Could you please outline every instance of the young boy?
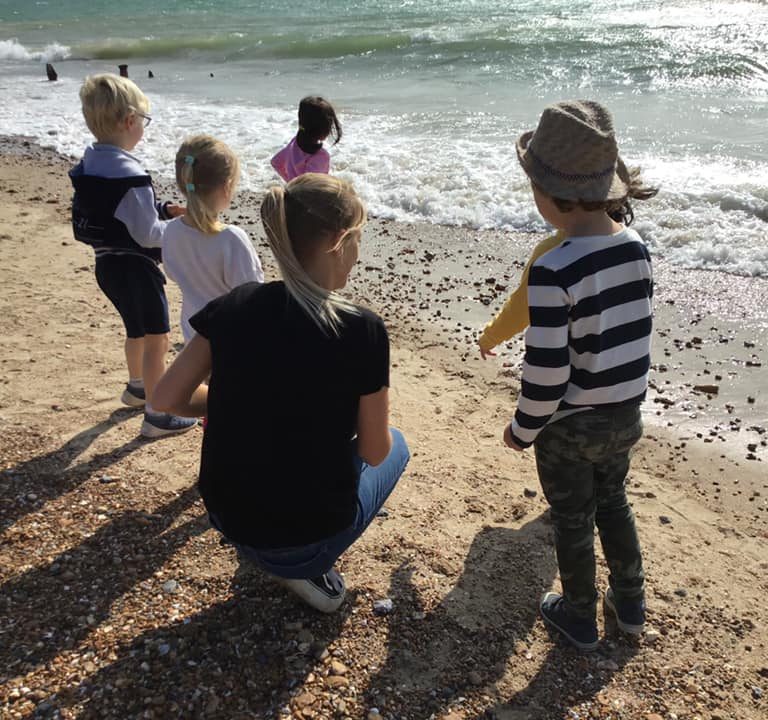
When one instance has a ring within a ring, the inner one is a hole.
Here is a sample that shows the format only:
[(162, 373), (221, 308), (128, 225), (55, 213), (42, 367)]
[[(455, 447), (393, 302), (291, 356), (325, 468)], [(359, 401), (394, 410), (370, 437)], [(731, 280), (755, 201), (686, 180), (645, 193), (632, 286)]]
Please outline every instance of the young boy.
[(637, 233), (609, 217), (632, 199), (648, 199), (657, 191), (642, 185), (637, 170), (628, 171), (619, 156), (610, 113), (596, 102), (563, 102), (546, 108), (535, 131), (522, 134), (517, 143), (518, 159), (530, 179), (536, 204), (543, 218), (563, 233), (563, 241), (533, 262), (528, 279), (528, 301), (530, 317), (519, 402), (513, 421), (504, 429), (504, 442), (514, 450), (522, 450), (534, 444), (539, 479), (551, 508), (563, 594), (547, 593), (539, 604), (543, 619), (581, 650), (590, 651), (597, 647), (594, 530), (596, 521), (610, 573), (605, 603), (624, 632), (640, 634), (645, 620), (643, 564), (633, 514), (626, 500), (625, 485), (630, 450), (643, 434), (639, 406), (646, 393), (650, 356), (653, 284), (649, 253)]
[(196, 420), (154, 412), (151, 405), (153, 389), (164, 371), (169, 342), (169, 323), (167, 302), (164, 290), (165, 277), (158, 267), (161, 257), (160, 247), (166, 220), (184, 212), (180, 207), (156, 202), (150, 177), (130, 152), (142, 138), (145, 126), (150, 123), (148, 99), (131, 80), (105, 73), (87, 77), (80, 91), (84, 119), (97, 141), (87, 147), (82, 160), (69, 174), (75, 190), (72, 211), (73, 232), (76, 239), (95, 248), (95, 272), (98, 285), (120, 314), (126, 330), (125, 350), (129, 379), (121, 399), (126, 406), (145, 407), (141, 435), (151, 438), (188, 431), (196, 425)]

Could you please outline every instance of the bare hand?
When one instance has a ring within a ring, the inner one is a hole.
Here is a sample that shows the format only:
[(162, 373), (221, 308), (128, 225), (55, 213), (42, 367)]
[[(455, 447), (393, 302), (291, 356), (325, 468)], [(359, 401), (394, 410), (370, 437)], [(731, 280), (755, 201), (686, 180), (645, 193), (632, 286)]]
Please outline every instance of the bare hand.
[(518, 452), (521, 452), (525, 449), (517, 445), (512, 436), (510, 425), (508, 424), (505, 428), (503, 436), (503, 440), (506, 446)]
[(489, 356), (495, 357), (498, 354), (491, 349), (485, 351), (481, 345), (480, 347), (480, 354), (482, 359), (484, 360)]
[(166, 213), (173, 218), (185, 215), (186, 213), (186, 208), (183, 206), (171, 203), (168, 203), (165, 208)]

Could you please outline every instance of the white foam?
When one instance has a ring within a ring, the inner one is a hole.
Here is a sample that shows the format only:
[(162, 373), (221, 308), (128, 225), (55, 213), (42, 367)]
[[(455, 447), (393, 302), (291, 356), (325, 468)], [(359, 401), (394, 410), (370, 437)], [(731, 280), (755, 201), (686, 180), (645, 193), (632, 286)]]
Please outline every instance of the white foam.
[(41, 50), (29, 50), (15, 39), (8, 40), (0, 40), (0, 61), (32, 61), (51, 62), (65, 59), (70, 56), (70, 48), (66, 46), (55, 43), (48, 44)]
[[(495, 118), (478, 115), (469, 122), (457, 115), (438, 120), (427, 114), (359, 116), (346, 111), (344, 140), (331, 150), (333, 172), (353, 182), (375, 215), (399, 220), (515, 230), (542, 230), (546, 227), (536, 211), (527, 182)], [(633, 156), (646, 170), (647, 179), (663, 187), (657, 199), (636, 206), (636, 227), (654, 252), (682, 266), (718, 269), (740, 274), (768, 276), (768, 163), (705, 155), (671, 156), (661, 155)], [(243, 160), (243, 187), (258, 191), (279, 180), (268, 163), (272, 154), (291, 138), (295, 128), (295, 108), (267, 108), (245, 103), (204, 103), (200, 98), (161, 95), (149, 90), (154, 121), (136, 151), (151, 172), (171, 179), (176, 148), (186, 134), (208, 131), (229, 143)], [(0, 133), (28, 135), (65, 153), (79, 156), (84, 146), (92, 140), (82, 120), (77, 93), (79, 82), (65, 78), (54, 84), (0, 72), (0, 91), (15, 102), (0, 105)]]

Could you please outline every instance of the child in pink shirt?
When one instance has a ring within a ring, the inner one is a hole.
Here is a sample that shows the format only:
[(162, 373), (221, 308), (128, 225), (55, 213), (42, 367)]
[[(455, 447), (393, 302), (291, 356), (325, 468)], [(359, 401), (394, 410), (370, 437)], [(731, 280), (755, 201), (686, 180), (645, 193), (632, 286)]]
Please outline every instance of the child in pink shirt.
[(333, 107), (328, 101), (318, 96), (308, 96), (301, 100), (298, 113), (299, 127), (298, 132), (288, 145), (278, 152), (270, 161), (273, 167), (283, 179), (287, 182), (302, 174), (310, 172), (328, 174), (330, 167), (330, 155), (322, 144), (328, 136), (334, 137), (334, 145), (342, 138), (342, 129)]

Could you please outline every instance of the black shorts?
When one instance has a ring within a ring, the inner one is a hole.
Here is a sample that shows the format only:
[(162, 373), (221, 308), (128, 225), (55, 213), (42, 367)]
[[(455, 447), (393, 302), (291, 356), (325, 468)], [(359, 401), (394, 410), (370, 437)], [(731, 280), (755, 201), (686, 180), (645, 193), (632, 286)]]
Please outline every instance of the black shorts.
[(170, 332), (168, 306), (164, 288), (166, 280), (164, 275), (152, 260), (142, 256), (126, 254), (104, 254), (96, 257), (95, 273), (98, 285), (118, 311), (123, 321), (128, 338), (141, 338), (148, 334), (164, 334)]

